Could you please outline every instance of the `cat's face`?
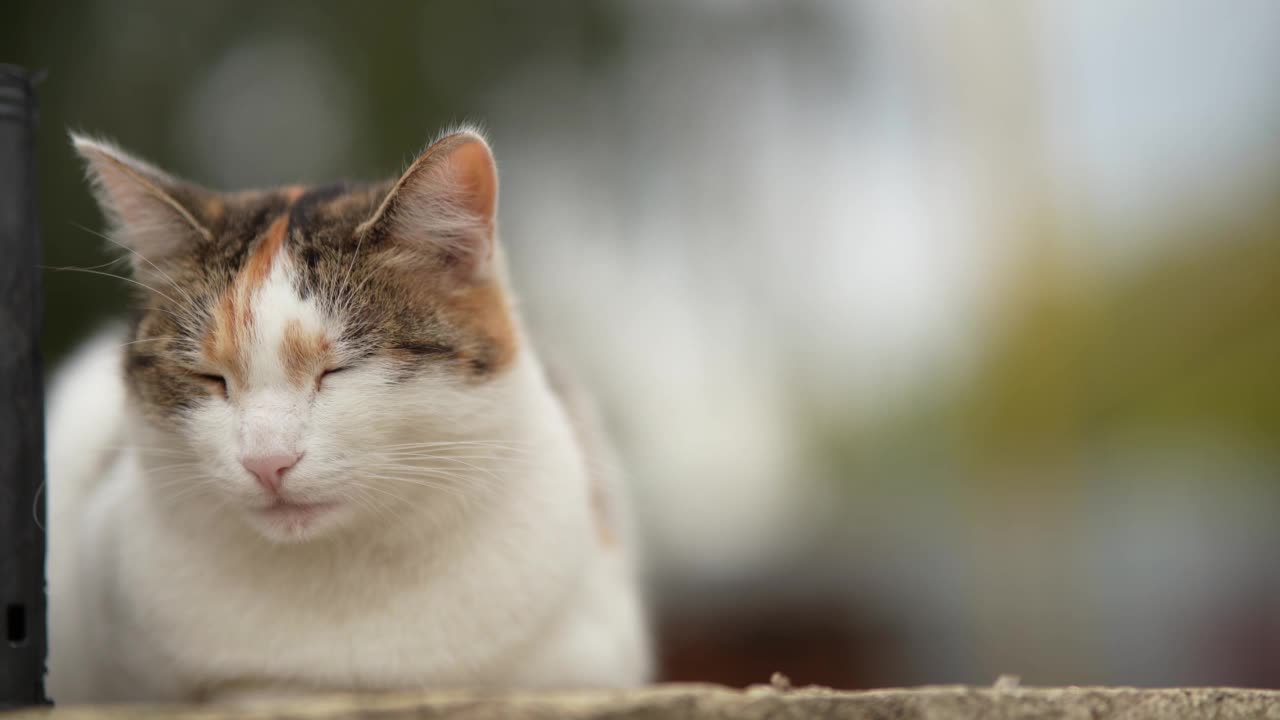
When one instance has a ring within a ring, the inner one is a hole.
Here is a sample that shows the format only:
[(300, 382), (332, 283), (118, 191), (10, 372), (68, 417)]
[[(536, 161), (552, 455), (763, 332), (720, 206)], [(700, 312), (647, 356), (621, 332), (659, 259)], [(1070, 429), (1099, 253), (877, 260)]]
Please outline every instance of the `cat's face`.
[(107, 145), (76, 139), (120, 243), (131, 253), (136, 281), (145, 287), (124, 358), (131, 401), (146, 430), (148, 462), (162, 496), (212, 494), (230, 502), (209, 504), (220, 512), (237, 512), (270, 538), (289, 541), (313, 537), (375, 511), (390, 513), (434, 490), (467, 491), (453, 486), (469, 454), (456, 452), (497, 431), (508, 392), (502, 378), (518, 354), (517, 335), (495, 250), (496, 174), (486, 143), (473, 133), (461, 131), (434, 144), (396, 183), (217, 194), (177, 181)]

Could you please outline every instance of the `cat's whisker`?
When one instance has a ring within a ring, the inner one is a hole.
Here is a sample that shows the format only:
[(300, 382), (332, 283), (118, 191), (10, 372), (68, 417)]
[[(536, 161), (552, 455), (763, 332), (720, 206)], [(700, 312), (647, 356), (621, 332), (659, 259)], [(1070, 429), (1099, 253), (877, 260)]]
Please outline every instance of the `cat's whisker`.
[(536, 454), (531, 449), (496, 446), (472, 445), (461, 445), (450, 447), (439, 447), (403, 448), (395, 450), (382, 450), (377, 452), (387, 456), (421, 456), (425, 457), (436, 456), (470, 457), (459, 453), (469, 453), (474, 454), (483, 453), (485, 457), (496, 457), (515, 458), (528, 456)]
[(150, 446), (138, 445), (130, 443), (124, 444), (116, 444), (100, 446), (104, 449), (121, 450), (164, 450), (176, 453), (181, 452), (188, 454), (193, 454), (187, 451), (165, 446)]
[(147, 468), (148, 472), (155, 474), (171, 472), (184, 469), (193, 468), (201, 468), (205, 463), (194, 461), (168, 465), (155, 468)]
[(172, 475), (151, 478), (154, 487), (160, 488), (197, 481), (204, 481), (215, 482), (216, 480), (205, 473), (201, 472), (196, 472), (178, 476)]
[[(157, 495), (161, 502), (171, 504), (190, 495), (196, 495), (208, 490), (213, 489), (210, 494), (216, 494), (216, 483), (214, 479), (202, 476), (195, 476), (160, 484), (155, 487)], [(176, 492), (169, 492), (170, 488), (181, 486)]]
[(377, 454), (373, 456), (380, 459), (399, 462), (439, 461), (446, 461), (458, 463), (468, 461), (494, 462), (510, 466), (518, 466), (523, 463), (537, 460), (536, 456), (529, 455), (521, 456), (508, 456), (493, 454), (465, 454), (451, 455), (436, 453), (417, 453), (411, 454), (406, 453), (402, 454)]
[(460, 470), (459, 466), (473, 469), (480, 473), (491, 476), (497, 473), (519, 472), (532, 470), (541, 466), (542, 460), (534, 457), (524, 458), (504, 458), (489, 456), (469, 456), (455, 457), (431, 455), (418, 457), (382, 457), (382, 464), (394, 464), (406, 467), (441, 467), (440, 463), (447, 463), (451, 469)]
[(381, 461), (396, 462), (410, 464), (417, 464), (437, 462), (444, 462), (456, 465), (465, 465), (470, 461), (485, 467), (492, 465), (502, 467), (520, 467), (528, 463), (535, 463), (540, 460), (534, 456), (512, 456), (469, 454), (463, 455), (447, 455), (435, 453), (419, 453), (417, 454), (378, 454), (374, 456)]
[(510, 439), (492, 438), (453, 438), (444, 440), (418, 441), (386, 445), (386, 447), (409, 446), (429, 446), (463, 444), (488, 444), (522, 446), (533, 446), (534, 442)]
[(537, 455), (532, 453), (521, 453), (483, 452), (483, 448), (470, 448), (452, 452), (430, 451), (418, 451), (394, 453), (373, 453), (374, 457), (398, 461), (427, 461), (431, 460), (460, 461), (472, 460), (479, 461), (491, 461), (511, 465), (518, 465), (527, 461), (539, 459)]
[(376, 478), (447, 491), (459, 497), (464, 497), (475, 494), (473, 491), (478, 491), (489, 497), (494, 497), (498, 489), (495, 485), (484, 482), (476, 482), (476, 477), (465, 477), (454, 474), (426, 473), (419, 472), (410, 477), (399, 474), (388, 475), (374, 474), (366, 474), (366, 477)]
[(500, 449), (522, 450), (531, 449), (533, 445), (525, 443), (505, 443), (489, 441), (445, 441), (445, 442), (411, 443), (383, 446), (377, 449), (385, 451), (404, 449), (445, 449), (459, 447), (472, 447)]
[(363, 490), (381, 493), (390, 497), (404, 504), (412, 506), (413, 502), (409, 499), (385, 489), (374, 485), (369, 485), (361, 483), (357, 483), (353, 486)]
[[(491, 455), (463, 455), (459, 456), (439, 455), (374, 455), (368, 460), (374, 464), (404, 465), (408, 468), (438, 468), (456, 470), (466, 473), (466, 468), (488, 474), (496, 468), (509, 468), (509, 466), (520, 466), (525, 461), (503, 457), (495, 457)], [(488, 461), (496, 462), (494, 468), (488, 467)], [(467, 460), (474, 460), (482, 464), (477, 465)]]
[[(153, 286), (135, 279), (116, 274), (93, 269), (70, 266), (40, 266), (46, 270), (64, 272), (78, 272), (112, 278), (132, 284), (150, 291), (167, 300), (175, 306), (181, 308), (187, 307)], [(185, 320), (196, 320), (195, 316), (190, 316)], [(174, 315), (175, 319), (182, 319), (178, 316)], [(164, 307), (156, 309), (164, 311)]]
[[(434, 482), (421, 478), (409, 478), (396, 475), (387, 475), (371, 473), (366, 473), (363, 477), (376, 479), (396, 481), (442, 491), (461, 496), (464, 494), (461, 488), (454, 484), (438, 482)], [(427, 476), (430, 477), (441, 477), (439, 476)]]
[(400, 471), (417, 476), (435, 477), (465, 483), (473, 482), (474, 476), (470, 474), (464, 474), (457, 471), (440, 468), (435, 468), (412, 466), (379, 464), (370, 466), (361, 473), (362, 478), (372, 476), (370, 471), (382, 470), (395, 472)]
[(347, 294), (347, 306), (343, 308), (345, 310), (349, 309), (349, 303), (355, 301), (353, 300), (358, 297), (359, 290), (360, 291), (376, 276), (372, 273), (364, 279), (359, 285)]
[(146, 458), (169, 459), (195, 458), (195, 454), (179, 451), (172, 451), (161, 448), (140, 448), (133, 446), (102, 446), (103, 450), (130, 451), (135, 453), (141, 458)]
[[(411, 499), (377, 486), (358, 482), (354, 486), (361, 490), (364, 495), (368, 496), (370, 503), (375, 507), (383, 508), (390, 514), (391, 522), (398, 523), (417, 508), (417, 503)], [(400, 502), (388, 504), (386, 500), (378, 503), (378, 498), (382, 496), (388, 496)], [(461, 502), (466, 502), (466, 498), (460, 498)], [(369, 493), (379, 493), (379, 495), (373, 495)]]
[(378, 504), (371, 501), (366, 494), (366, 489), (363, 485), (352, 484), (347, 487), (341, 496), (343, 500), (357, 503), (364, 509), (374, 514), (381, 514), (382, 507)]
[(167, 337), (156, 337), (139, 339), (123, 343), (117, 346), (118, 349), (141, 343), (150, 342), (175, 341), (183, 340), (184, 338), (173, 336)]
[[(482, 479), (447, 473), (423, 471), (419, 471), (418, 469), (394, 468), (378, 468), (376, 473), (390, 473), (398, 479), (410, 480), (425, 479), (432, 481), (440, 481), (448, 483), (453, 487), (493, 487), (494, 485)], [(364, 477), (376, 477), (376, 474), (366, 473)]]
[(192, 296), (157, 265), (140, 252), (117, 241), (104, 233), (98, 232), (77, 223), (72, 222), (73, 225), (125, 250), (149, 265), (188, 301), (192, 307), (199, 305)]
[[(437, 457), (432, 460), (447, 460), (452, 461), (457, 465), (461, 465), (472, 470), (479, 474), (487, 476), (495, 481), (500, 478), (494, 469), (482, 467), (456, 458)], [(425, 463), (421, 464), (405, 463), (383, 463), (379, 465), (386, 468), (391, 466), (415, 470), (420, 469), (447, 470), (446, 468), (433, 467)], [(448, 470), (457, 472), (462, 476), (467, 476), (464, 470), (455, 467)]]
[(156, 496), (160, 502), (170, 504), (206, 489), (206, 486), (198, 483), (188, 483), (176, 488), (173, 486), (157, 489)]
[[(343, 281), (343, 290), (349, 287), (350, 278), (360, 254), (367, 232), (359, 232), (357, 243)], [(340, 298), (345, 296), (345, 292), (340, 293)]]
[(377, 453), (381, 457), (396, 459), (454, 459), (469, 460), (473, 459), (517, 462), (537, 456), (532, 453), (506, 453), (502, 452), (480, 453), (484, 448), (463, 448), (458, 450), (467, 454), (450, 453), (438, 450), (434, 451), (429, 450), (425, 451), (418, 450), (384, 453)]

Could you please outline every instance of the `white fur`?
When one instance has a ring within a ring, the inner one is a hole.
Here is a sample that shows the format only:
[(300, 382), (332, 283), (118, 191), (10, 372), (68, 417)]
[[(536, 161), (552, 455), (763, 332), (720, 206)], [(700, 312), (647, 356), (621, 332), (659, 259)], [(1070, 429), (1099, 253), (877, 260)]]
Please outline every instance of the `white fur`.
[[(229, 401), (210, 396), (184, 423), (147, 420), (123, 390), (120, 338), (113, 332), (89, 344), (61, 373), (49, 405), (51, 695), (59, 702), (231, 699), (314, 691), (444, 687), (634, 686), (649, 679), (651, 658), (629, 547), (601, 543), (591, 511), (591, 458), (526, 342), (509, 370), (476, 385), (439, 373), (399, 383), (373, 361), (325, 379), (319, 390), (290, 387), (276, 351), (287, 320), (337, 336), (334, 317), (296, 296), (283, 257), (253, 301), (256, 322), (247, 387), (232, 387)], [(269, 501), (238, 458), (253, 445), (293, 445), (305, 455), (285, 476), (285, 493), (301, 501), (336, 501), (338, 508), (307, 521), (266, 518), (260, 509)], [(391, 457), (392, 444), (471, 441), (430, 457)]]

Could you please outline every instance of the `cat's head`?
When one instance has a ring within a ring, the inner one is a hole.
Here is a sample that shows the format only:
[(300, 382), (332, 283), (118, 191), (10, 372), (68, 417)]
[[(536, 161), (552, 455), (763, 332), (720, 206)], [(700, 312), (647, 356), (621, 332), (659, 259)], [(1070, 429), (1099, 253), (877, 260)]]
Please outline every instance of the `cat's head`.
[(497, 174), (486, 140), (473, 130), (460, 130), (435, 141), (396, 181), (219, 193), (175, 178), (105, 143), (72, 136), (111, 228), (110, 238), (126, 251), (138, 289), (136, 321), (123, 351), (126, 382), (142, 436), (139, 450), (166, 496), (213, 494), (232, 501), (218, 512), (239, 512), (268, 537), (284, 541), (315, 537), (375, 510), (396, 513), (398, 502), (411, 503), (436, 490), (456, 493), (465, 470), (497, 434), (514, 392), (505, 380), (522, 352), (496, 240)]

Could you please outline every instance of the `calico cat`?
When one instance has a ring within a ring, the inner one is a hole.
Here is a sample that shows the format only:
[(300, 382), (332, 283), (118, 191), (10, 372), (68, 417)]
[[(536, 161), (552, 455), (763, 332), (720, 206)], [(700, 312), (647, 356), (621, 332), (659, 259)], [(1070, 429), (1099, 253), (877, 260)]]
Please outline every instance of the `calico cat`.
[(100, 335), (68, 362), (51, 394), (49, 407), (50, 693), (57, 702), (231, 700), (314, 692), (447, 687), (569, 687), (638, 685), (650, 678), (651, 656), (617, 465), (582, 396), (543, 367), (515, 310), (496, 227), (498, 180), (491, 150), (479, 132), (463, 128), (442, 136), (394, 182), (218, 193), (178, 180), (104, 142), (73, 136), (116, 242), (130, 259), (139, 297), (131, 327)]

